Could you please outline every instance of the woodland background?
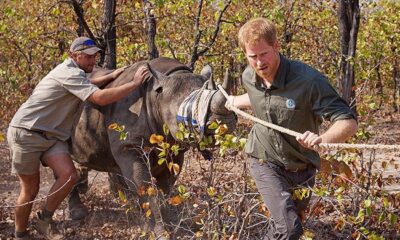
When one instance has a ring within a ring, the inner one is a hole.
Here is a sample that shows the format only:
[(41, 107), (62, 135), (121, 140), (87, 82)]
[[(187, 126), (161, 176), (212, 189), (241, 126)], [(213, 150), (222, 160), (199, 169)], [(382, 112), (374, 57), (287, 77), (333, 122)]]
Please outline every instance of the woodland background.
[[(238, 46), (237, 31), (249, 18), (263, 16), (277, 23), (282, 53), (288, 57), (308, 63), (328, 76), (332, 84), (359, 114), (359, 131), (352, 141), (358, 143), (379, 141), (398, 145), (398, 135), (390, 139), (371, 131), (375, 129), (391, 132), (398, 123), (400, 102), (399, 46), (400, 40), (400, 0), (350, 0), (346, 1), (272, 0), (179, 0), (175, 1), (159, 0), (150, 1), (106, 0), (66, 0), (54, 1), (32, 0), (0, 0), (0, 130), (0, 141), (4, 139), (4, 133), (8, 123), (18, 108), (29, 96), (37, 83), (54, 67), (66, 58), (70, 42), (77, 36), (85, 35), (94, 38), (104, 51), (98, 65), (107, 68), (115, 68), (158, 56), (164, 56), (178, 59), (198, 72), (205, 63), (213, 66), (216, 79), (222, 79), (223, 72), (228, 68), (235, 79), (234, 94), (244, 93), (240, 83), (240, 75), (246, 66), (246, 59)], [(313, 191), (316, 196), (310, 216), (308, 238), (359, 238), (378, 239), (399, 237), (399, 214), (400, 198), (399, 191), (387, 190), (386, 186), (399, 183), (398, 169), (399, 153), (378, 153), (352, 149), (323, 153), (324, 157), (331, 161), (327, 171), (320, 171), (319, 182)], [(193, 160), (206, 187), (201, 188), (199, 178), (195, 184), (183, 173), (175, 195), (181, 197), (178, 208), (183, 206), (196, 224), (185, 225), (186, 232), (181, 229), (172, 232), (181, 237), (210, 239), (253, 239), (259, 237), (265, 229), (259, 227), (267, 221), (268, 211), (262, 206), (251, 179), (245, 174), (244, 155), (231, 150), (235, 157), (218, 158), (213, 164)], [(218, 177), (218, 165), (227, 159), (233, 160), (236, 174), (235, 180)], [(141, 238), (151, 237), (151, 233), (139, 232), (137, 236), (128, 231), (130, 221), (119, 233)], [(252, 123), (242, 120), (238, 134), (245, 135)], [(99, 231), (86, 234), (91, 237), (108, 238)], [(4, 219), (10, 217), (9, 210), (2, 209)], [(322, 229), (318, 218), (325, 219)], [(224, 201), (224, 196), (229, 196), (231, 201)], [(384, 170), (388, 168), (392, 169), (389, 175)], [(380, 124), (387, 128), (374, 128)], [(193, 208), (194, 201), (198, 207)], [(4, 228), (9, 231), (7, 223)]]

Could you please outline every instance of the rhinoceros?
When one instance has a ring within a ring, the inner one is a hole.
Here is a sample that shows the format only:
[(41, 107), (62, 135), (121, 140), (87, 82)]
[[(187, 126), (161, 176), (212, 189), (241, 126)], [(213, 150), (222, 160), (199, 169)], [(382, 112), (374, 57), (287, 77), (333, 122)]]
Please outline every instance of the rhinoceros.
[[(157, 151), (150, 151), (147, 155), (144, 149), (154, 147), (149, 141), (152, 134), (164, 135), (163, 127), (165, 123), (169, 130), (169, 135), (165, 138), (172, 144), (180, 141), (175, 136), (179, 130), (177, 117), (180, 106), (196, 90), (215, 88), (210, 68), (203, 69), (202, 75), (194, 74), (183, 64), (175, 60), (167, 58), (158, 58), (148, 62), (144, 61), (135, 64), (126, 69), (119, 77), (105, 87), (119, 86), (132, 78), (139, 66), (147, 64), (150, 69), (150, 75), (141, 86), (126, 97), (115, 103), (104, 107), (97, 107), (90, 104), (85, 104), (80, 118), (77, 122), (72, 139), (72, 153), (74, 161), (90, 169), (121, 174), (130, 190), (137, 192), (155, 182), (156, 186), (167, 194), (175, 182), (177, 177), (175, 173), (170, 171), (166, 164), (158, 164), (159, 157)], [(206, 113), (206, 124), (218, 119), (228, 125), (228, 129), (233, 130), (237, 120), (236, 116), (224, 107), (226, 99), (220, 91), (215, 91), (209, 98), (209, 103), (199, 103), (209, 109)], [(142, 202), (148, 202), (154, 219), (153, 228), (157, 236), (162, 236), (165, 232), (165, 227), (163, 223), (161, 212), (155, 195), (147, 194), (137, 194)], [(82, 218), (85, 209), (80, 200), (78, 191), (74, 189), (70, 194), (69, 203), (70, 214), (73, 219)], [(171, 155), (169, 160), (182, 167), (186, 145), (177, 156)], [(125, 140), (120, 139), (121, 133), (108, 127), (114, 123), (125, 126), (124, 130), (127, 134)], [(213, 134), (203, 125), (203, 131), (205, 135)], [(223, 85), (227, 88), (227, 76)]]

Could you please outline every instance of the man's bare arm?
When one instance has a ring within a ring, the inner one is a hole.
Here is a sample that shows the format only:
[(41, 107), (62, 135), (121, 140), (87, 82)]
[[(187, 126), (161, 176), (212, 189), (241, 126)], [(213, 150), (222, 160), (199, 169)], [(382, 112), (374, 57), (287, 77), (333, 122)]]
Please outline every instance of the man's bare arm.
[(88, 99), (89, 101), (98, 105), (103, 106), (117, 101), (128, 95), (128, 94), (141, 85), (145, 77), (148, 72), (148, 69), (144, 67), (140, 67), (135, 74), (133, 80), (120, 86), (112, 88), (102, 89), (96, 90)]
[(355, 134), (357, 130), (357, 121), (353, 119), (345, 119), (341, 120), (338, 120), (333, 123), (326, 132), (319, 136), (318, 134), (307, 131), (300, 136), (296, 138), (299, 143), (303, 146), (307, 148), (311, 148), (315, 145), (317, 145), (320, 143), (338, 143), (343, 142)]
[(99, 87), (103, 86), (104, 85), (117, 78), (127, 67), (126, 66), (117, 69), (110, 73), (105, 75), (89, 79), (91, 83)]

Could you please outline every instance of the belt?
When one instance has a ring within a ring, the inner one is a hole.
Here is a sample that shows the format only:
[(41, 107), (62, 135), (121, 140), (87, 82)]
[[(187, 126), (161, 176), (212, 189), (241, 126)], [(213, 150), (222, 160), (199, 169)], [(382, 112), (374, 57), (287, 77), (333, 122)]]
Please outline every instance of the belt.
[(278, 167), (282, 169), (283, 170), (290, 172), (295, 172), (304, 171), (312, 168), (316, 168), (313, 165), (309, 164), (308, 164), (301, 168), (294, 169), (289, 169), (285, 167), (284, 166), (274, 162), (263, 159), (258, 159), (260, 163), (265, 163), (270, 165), (268, 166), (272, 167), (274, 167), (269, 164), (275, 165), (273, 166)]

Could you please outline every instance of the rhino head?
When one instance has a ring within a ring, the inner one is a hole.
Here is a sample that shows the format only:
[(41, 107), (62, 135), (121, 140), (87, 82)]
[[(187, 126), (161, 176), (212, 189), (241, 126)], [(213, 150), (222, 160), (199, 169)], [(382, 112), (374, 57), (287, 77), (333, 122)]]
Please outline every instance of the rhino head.
[[(151, 102), (158, 102), (162, 121), (168, 125), (173, 137), (178, 130), (179, 116), (183, 115), (180, 108), (186, 108), (183, 105), (191, 95), (193, 97), (192, 102), (188, 104), (190, 109), (190, 114), (184, 117), (190, 119), (188, 128), (193, 131), (197, 129), (201, 136), (206, 135), (213, 135), (215, 131), (206, 127), (213, 122), (218, 121), (222, 124), (226, 124), (230, 132), (234, 130), (238, 119), (234, 113), (225, 108), (226, 99), (222, 93), (217, 88), (213, 78), (212, 68), (207, 64), (199, 75), (190, 72), (168, 75), (152, 70), (151, 71), (155, 81), (152, 86), (152, 90), (158, 90), (158, 98), (153, 94)], [(228, 93), (230, 90), (230, 80), (229, 71), (226, 71), (222, 86)], [(191, 125), (194, 121), (196, 124)], [(197, 112), (192, 116), (191, 114)]]
[[(214, 81), (213, 79), (212, 68), (208, 65), (203, 68), (200, 74), (208, 78), (208, 84), (207, 89), (212, 90), (217, 90), (213, 96), (211, 100), (207, 117), (207, 125), (208, 125), (215, 121), (219, 121), (224, 124), (228, 127), (228, 131), (231, 132), (235, 129), (237, 123), (237, 119), (236, 115), (232, 112), (225, 108), (226, 99), (222, 92), (218, 90)], [(224, 78), (222, 86), (226, 92), (230, 92), (231, 88), (231, 77), (228, 68), (225, 72)], [(208, 127), (205, 131), (205, 134), (208, 135), (213, 133)]]

